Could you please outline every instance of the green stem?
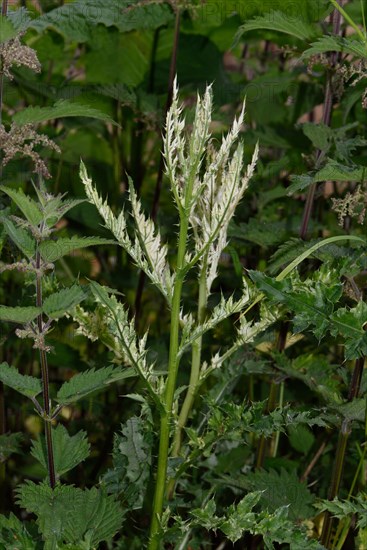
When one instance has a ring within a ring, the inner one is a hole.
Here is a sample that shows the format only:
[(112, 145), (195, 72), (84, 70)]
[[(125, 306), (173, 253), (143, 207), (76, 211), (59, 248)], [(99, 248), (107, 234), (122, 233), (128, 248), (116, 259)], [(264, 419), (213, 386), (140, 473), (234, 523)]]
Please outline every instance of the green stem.
[[(332, 500), (338, 495), (344, 466), (347, 444), (351, 431), (351, 421), (348, 419), (344, 419), (342, 423), (339, 435), (333, 472), (328, 496), (328, 500)], [(356, 360), (348, 395), (348, 401), (351, 402), (358, 397), (361, 383), (361, 379), (364, 365), (364, 356)], [(323, 527), (321, 538), (321, 542), (326, 548), (330, 548), (330, 541), (334, 522), (330, 512), (325, 512)]]
[(352, 26), (357, 33), (362, 42), (366, 42), (366, 37), (355, 22), (353, 20), (343, 8), (336, 0), (330, 0), (330, 1), (333, 5), (350, 25)]
[(170, 436), (170, 429), (172, 417), (172, 412), (179, 362), (178, 354), (179, 344), (179, 327), (181, 300), (184, 273), (185, 259), (188, 231), (188, 222), (189, 216), (188, 209), (190, 202), (196, 168), (195, 166), (187, 185), (185, 204), (186, 207), (180, 220), (180, 226), (176, 274), (173, 295), (171, 314), (170, 333), (170, 343), (168, 367), (168, 373), (164, 401), (164, 409), (161, 415), (160, 425), (159, 446), (157, 473), (150, 532), (149, 550), (158, 550), (159, 546), (160, 532), (160, 522), (162, 514), (167, 481), (167, 470)]
[[(193, 405), (199, 382), (200, 373), (202, 342), (202, 335), (192, 343), (192, 357), (190, 378), (187, 392), (179, 415), (174, 438), (172, 454), (173, 457), (178, 457), (180, 452), (182, 441), (182, 432), (186, 424)], [(206, 272), (207, 262), (205, 260), (201, 269), (199, 284), (198, 310), (197, 317), (198, 324), (203, 323), (205, 316), (207, 301)], [(171, 498), (175, 481), (170, 480), (168, 488), (168, 493)]]

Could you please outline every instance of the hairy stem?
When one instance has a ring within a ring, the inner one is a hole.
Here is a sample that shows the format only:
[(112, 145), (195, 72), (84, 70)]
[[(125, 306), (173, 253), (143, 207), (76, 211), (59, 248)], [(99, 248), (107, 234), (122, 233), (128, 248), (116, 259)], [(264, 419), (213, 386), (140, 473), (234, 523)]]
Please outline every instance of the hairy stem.
[[(172, 457), (178, 457), (181, 449), (182, 439), (182, 432), (186, 424), (193, 405), (198, 386), (200, 375), (202, 340), (202, 335), (192, 344), (192, 356), (190, 377), (188, 389), (179, 415), (174, 437), (172, 453)], [(200, 274), (199, 283), (199, 293), (198, 302), (197, 321), (199, 325), (204, 321), (207, 303), (206, 272), (207, 263), (204, 261)], [(170, 480), (168, 488), (169, 497), (172, 497), (175, 480)]]
[[(49, 392), (49, 376), (46, 350), (41, 348), (39, 351), (40, 355), (40, 359), (42, 383), (42, 387), (45, 427), (45, 433), (47, 452), (47, 459), (50, 487), (54, 489), (56, 482), (53, 448), (52, 435), (52, 428), (50, 416), (50, 412), (51, 406)], [(39, 272), (41, 264), (41, 256), (39, 251), (37, 251), (36, 258), (36, 266), (37, 270), (36, 281), (36, 303), (37, 307), (42, 308), (43, 303), (42, 296), (42, 278), (40, 272)], [(42, 313), (37, 318), (38, 332), (42, 334), (44, 327)]]
[(180, 225), (176, 274), (173, 295), (171, 314), (170, 331), (170, 344), (168, 366), (168, 374), (166, 384), (164, 400), (164, 410), (161, 414), (157, 474), (150, 532), (149, 550), (158, 550), (159, 546), (160, 530), (160, 522), (163, 509), (163, 504), (166, 491), (167, 477), (167, 470), (170, 436), (170, 430), (172, 418), (172, 412), (179, 362), (178, 354), (179, 344), (179, 327), (182, 287), (184, 278), (185, 257), (187, 244), (189, 216), (189, 207), (196, 170), (196, 166), (194, 166), (187, 184), (184, 213), (180, 220)]
[[(331, 65), (331, 70), (328, 72), (325, 93), (325, 97), (322, 120), (323, 124), (330, 126), (333, 102), (333, 83), (334, 81), (332, 72), (338, 58), (338, 52), (333, 52), (330, 57)], [(300, 238), (305, 239), (307, 233), (313, 206), (317, 184), (313, 183), (309, 188), (304, 209), (302, 222), (300, 232)], [(333, 35), (339, 35), (341, 31), (341, 13), (336, 8), (332, 15), (333, 23)], [(315, 169), (319, 168), (324, 157), (324, 153), (319, 149), (316, 154), (316, 160)], [(341, 7), (345, 4), (346, 0), (339, 0), (339, 4)]]

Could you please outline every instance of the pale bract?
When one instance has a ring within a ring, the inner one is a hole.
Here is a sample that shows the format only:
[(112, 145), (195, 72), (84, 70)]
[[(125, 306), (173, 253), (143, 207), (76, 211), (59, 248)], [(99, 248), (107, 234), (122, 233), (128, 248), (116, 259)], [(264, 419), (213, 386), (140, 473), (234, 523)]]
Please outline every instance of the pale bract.
[[(190, 136), (185, 134), (185, 124), (182, 118), (182, 108), (178, 102), (178, 89), (175, 81), (172, 106), (167, 115), (164, 145), (164, 152), (166, 167), (166, 173), (169, 179), (172, 191), (181, 216), (187, 216), (193, 231), (195, 253), (186, 259), (188, 264), (193, 264), (199, 261), (200, 268), (206, 270), (207, 292), (209, 294), (213, 282), (217, 275), (220, 256), (227, 243), (228, 226), (254, 172), (258, 155), (258, 146), (256, 146), (250, 164), (244, 169), (243, 144), (238, 140), (244, 120), (245, 104), (238, 118), (235, 119), (229, 133), (223, 137), (219, 150), (215, 150), (211, 141), (210, 129), (212, 106), (212, 95), (211, 86), (208, 86), (203, 97), (198, 96), (195, 118)], [(201, 169), (205, 160), (206, 164), (205, 172)]]

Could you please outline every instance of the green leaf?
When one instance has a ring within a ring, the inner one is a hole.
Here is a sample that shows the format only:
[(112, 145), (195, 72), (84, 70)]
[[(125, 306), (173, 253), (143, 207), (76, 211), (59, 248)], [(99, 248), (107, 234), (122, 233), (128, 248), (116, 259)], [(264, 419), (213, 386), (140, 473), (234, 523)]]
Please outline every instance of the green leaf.
[(96, 370), (92, 369), (75, 375), (68, 381), (63, 384), (57, 394), (56, 398), (57, 402), (66, 405), (75, 402), (88, 396), (98, 391), (104, 390), (107, 385), (130, 376), (130, 369), (126, 369), (110, 366)]
[(295, 37), (304, 41), (309, 40), (317, 34), (316, 28), (312, 25), (297, 17), (289, 16), (281, 11), (272, 11), (261, 16), (256, 17), (253, 19), (240, 26), (235, 38), (235, 43), (237, 43), (244, 33), (253, 30), (267, 30), (284, 33)]
[(255, 489), (259, 491), (263, 491), (260, 498), (261, 507), (269, 510), (269, 512), (274, 512), (278, 509), (284, 506), (288, 506), (289, 518), (295, 521), (308, 518), (313, 517), (314, 513), (312, 505), (315, 499), (305, 483), (301, 483), (295, 470), (288, 472), (283, 467), (279, 473), (274, 470), (266, 471), (260, 471), (248, 474), (248, 482), (251, 489)]
[(116, 242), (112, 240), (104, 239), (97, 237), (77, 237), (75, 236), (71, 238), (60, 238), (55, 241), (49, 240), (41, 242), (39, 249), (43, 259), (48, 262), (54, 262), (67, 254), (71, 254), (73, 251), (91, 246), (110, 244), (116, 244)]
[(3, 217), (0, 220), (3, 222), (5, 230), (8, 235), (14, 243), (23, 253), (26, 256), (30, 259), (34, 257), (36, 249), (36, 244), (34, 240), (27, 231), (19, 227), (16, 227), (10, 219)]
[(289, 278), (282, 281), (271, 279), (262, 273), (249, 271), (249, 274), (251, 278), (262, 292), (275, 304), (285, 304), (285, 306), (295, 313), (293, 321), (294, 329), (296, 333), (304, 331), (310, 327), (318, 339), (322, 337), (330, 326), (329, 319), (334, 309), (334, 304), (340, 297), (342, 293), (342, 287), (340, 282), (334, 282), (330, 287), (320, 281), (313, 286), (299, 285), (297, 279), (293, 285)]
[(122, 513), (117, 502), (110, 496), (106, 496), (102, 491), (95, 488), (83, 491), (72, 486), (64, 485), (58, 485), (52, 490), (46, 482), (38, 484), (28, 481), (17, 489), (18, 503), (28, 511), (36, 515), (39, 529), (49, 548), (57, 548), (57, 543), (76, 543), (81, 541), (88, 532), (91, 545), (95, 548), (100, 542), (110, 540), (122, 524)]
[(332, 141), (333, 132), (330, 127), (322, 123), (317, 124), (313, 123), (303, 123), (302, 126), (302, 130), (305, 135), (309, 138), (312, 143), (314, 147), (320, 150), (326, 151), (330, 148)]
[(228, 517), (227, 521), (223, 522), (220, 528), (233, 543), (239, 540), (242, 536), (244, 531), (248, 531), (253, 532), (254, 526), (256, 522), (256, 515), (252, 510), (259, 501), (261, 497), (261, 492), (259, 491), (247, 494), (236, 506), (231, 506), (228, 512)]
[(47, 13), (31, 22), (29, 26), (40, 33), (50, 27), (72, 41), (81, 42), (92, 41), (94, 33), (98, 25), (113, 26), (117, 27), (120, 32), (126, 33), (136, 29), (154, 29), (166, 24), (173, 19), (173, 14), (168, 5), (161, 5), (153, 3), (135, 5), (129, 0), (106, 0), (102, 3), (98, 0), (80, 0), (75, 2), (66, 4)]
[[(75, 467), (89, 456), (90, 450), (90, 446), (88, 442), (86, 432), (80, 431), (73, 436), (69, 435), (66, 429), (63, 425), (59, 424), (56, 428), (52, 430), (52, 436), (54, 459), (56, 473), (58, 477), (62, 476), (67, 472)], [(39, 436), (38, 440), (32, 442), (31, 455), (41, 463), (46, 473), (48, 472), (47, 459), (47, 450), (44, 436)]]
[(7, 41), (15, 37), (18, 33), (13, 24), (8, 17), (4, 16), (0, 16), (0, 43), (6, 42)]
[(10, 366), (5, 362), (0, 364), (0, 381), (6, 385), (17, 391), (23, 395), (29, 398), (33, 398), (42, 392), (42, 388), (41, 381), (38, 379), (27, 375), (23, 375), (15, 368)]
[(14, 114), (13, 119), (14, 122), (19, 125), (23, 125), (31, 123), (38, 123), (59, 118), (68, 117), (87, 117), (102, 120), (117, 125), (110, 116), (103, 112), (92, 107), (83, 104), (62, 99), (58, 101), (55, 105), (48, 107), (32, 106), (22, 110)]
[[(35, 550), (38, 546), (33, 534), (29, 534), (23, 522), (18, 519), (12, 512), (8, 518), (0, 514), (0, 548), (3, 550)], [(4, 544), (4, 547), (1, 545)]]
[(13, 322), (21, 324), (25, 324), (30, 322), (36, 318), (41, 312), (41, 308), (31, 306), (27, 307), (14, 307), (0, 306), (0, 321)]
[(44, 301), (42, 311), (49, 317), (53, 319), (60, 318), (86, 298), (86, 293), (83, 287), (75, 284), (71, 287), (62, 290), (49, 296)]
[(315, 441), (315, 438), (312, 432), (307, 426), (300, 425), (296, 427), (290, 426), (288, 429), (288, 434), (290, 445), (297, 451), (301, 453), (306, 454), (310, 451)]
[(340, 331), (346, 339), (345, 346), (345, 359), (355, 359), (359, 357), (367, 355), (367, 335), (365, 328), (367, 321), (367, 303), (361, 300), (355, 308), (339, 308), (331, 317), (331, 321), (336, 328), (332, 329), (332, 333), (335, 337)]
[(134, 416), (123, 425), (121, 434), (115, 434), (113, 450), (113, 469), (108, 470), (104, 476), (103, 481), (109, 493), (113, 493), (121, 495), (130, 510), (141, 509), (146, 493), (148, 482), (150, 478), (152, 457), (151, 454), (154, 434), (151, 422), (143, 416), (140, 417)]
[(6, 193), (15, 203), (22, 212), (32, 226), (38, 226), (42, 220), (43, 216), (36, 202), (31, 199), (31, 198), (24, 194), (23, 190), (20, 189), (17, 191), (11, 188), (3, 186), (0, 186), (0, 190)]
[(366, 45), (361, 42), (350, 37), (343, 38), (336, 36), (323, 36), (310, 45), (312, 46), (304, 51), (301, 58), (305, 59), (318, 54), (330, 52), (340, 52), (353, 55), (364, 60), (367, 56), (367, 52)]
[[(11, 454), (16, 453), (21, 453), (20, 446), (23, 440), (23, 434), (18, 432), (16, 433), (6, 434), (0, 435), (0, 462), (4, 462)], [(0, 367), (1, 370), (1, 364)]]

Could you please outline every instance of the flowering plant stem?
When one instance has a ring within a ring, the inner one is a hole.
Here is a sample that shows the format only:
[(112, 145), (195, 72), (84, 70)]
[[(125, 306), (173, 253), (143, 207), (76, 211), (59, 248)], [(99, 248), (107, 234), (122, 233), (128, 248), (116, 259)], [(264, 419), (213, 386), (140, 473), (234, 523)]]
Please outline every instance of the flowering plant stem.
[(177, 268), (174, 285), (170, 323), (170, 343), (168, 369), (168, 373), (164, 397), (164, 407), (161, 413), (160, 424), (159, 447), (156, 484), (154, 498), (150, 534), (149, 550), (158, 550), (159, 546), (160, 521), (162, 513), (167, 481), (167, 468), (170, 438), (170, 426), (172, 418), (172, 412), (179, 362), (178, 354), (179, 344), (179, 329), (181, 298), (183, 284), (185, 273), (185, 257), (187, 244), (189, 221), (189, 207), (192, 196), (192, 189), (196, 170), (191, 172), (191, 177), (188, 184), (185, 200), (185, 208), (181, 209), (180, 214), (180, 224), (179, 239), (177, 259)]
[[(42, 383), (43, 407), (43, 416), (45, 423), (45, 433), (47, 453), (47, 461), (49, 480), (50, 485), (52, 489), (55, 487), (56, 481), (53, 449), (52, 436), (52, 428), (50, 414), (49, 378), (47, 355), (45, 348), (40, 347), (39, 351), (40, 355), (40, 359)], [(37, 271), (36, 276), (36, 303), (37, 307), (42, 308), (43, 301), (42, 298), (42, 276), (40, 272), (41, 260), (40, 252), (38, 251), (36, 255), (36, 267)], [(37, 324), (39, 333), (42, 334), (44, 330), (42, 312), (37, 318)]]

